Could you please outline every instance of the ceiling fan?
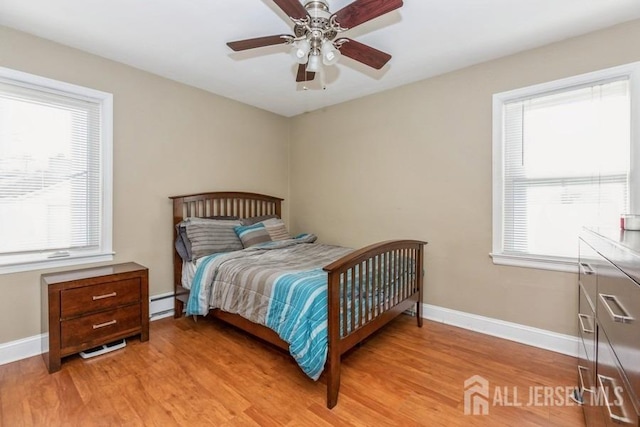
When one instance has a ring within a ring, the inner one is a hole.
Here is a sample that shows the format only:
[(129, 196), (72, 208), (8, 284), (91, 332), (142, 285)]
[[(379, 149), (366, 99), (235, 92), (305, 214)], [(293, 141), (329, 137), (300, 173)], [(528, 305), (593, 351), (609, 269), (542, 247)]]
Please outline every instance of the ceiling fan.
[(287, 14), (294, 23), (293, 35), (276, 35), (242, 40), (226, 43), (232, 50), (238, 51), (280, 44), (292, 45), (292, 55), (299, 64), (296, 81), (301, 82), (314, 80), (316, 73), (320, 72), (322, 65), (334, 65), (342, 54), (375, 69), (380, 69), (391, 59), (391, 55), (351, 39), (342, 37), (337, 38), (338, 34), (399, 8), (403, 5), (403, 0), (356, 0), (334, 13), (330, 12), (327, 0), (306, 0), (304, 5), (298, 0), (272, 0), (275, 4)]

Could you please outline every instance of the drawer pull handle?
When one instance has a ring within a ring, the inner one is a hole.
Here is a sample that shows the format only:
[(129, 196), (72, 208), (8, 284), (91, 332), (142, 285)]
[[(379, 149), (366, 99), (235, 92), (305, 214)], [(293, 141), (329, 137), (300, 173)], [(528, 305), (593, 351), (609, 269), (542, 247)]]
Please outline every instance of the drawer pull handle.
[(93, 325), (93, 329), (97, 329), (105, 327), (116, 324), (117, 322), (115, 319), (104, 323), (98, 324)]
[(580, 365), (578, 365), (578, 370), (580, 385), (580, 394), (582, 395), (583, 392), (586, 392), (593, 393), (593, 392), (592, 388), (587, 389), (584, 384), (584, 382), (582, 372), (583, 370), (588, 372), (590, 370), (589, 369)]
[(586, 275), (593, 275), (595, 272), (591, 266), (587, 263), (580, 263), (581, 271)]
[(103, 299), (107, 298), (116, 297), (117, 295), (116, 291), (111, 293), (97, 296), (93, 296), (92, 299), (94, 301)]
[(590, 316), (583, 314), (579, 313), (578, 316), (580, 325), (583, 332), (589, 334), (593, 334), (594, 332), (593, 326), (589, 328), (585, 327), (585, 319), (589, 324), (593, 324), (591, 322)]
[[(609, 314), (615, 322), (624, 323), (631, 323), (634, 319), (630, 316), (619, 301), (615, 295), (599, 294), (604, 306)], [(619, 310), (622, 314), (616, 314), (611, 307), (610, 302), (615, 303)]]
[[(631, 420), (624, 415), (617, 415), (612, 412), (612, 406), (609, 400), (609, 395), (608, 390), (610, 389), (605, 388), (603, 382), (607, 381), (611, 384), (611, 388), (614, 392), (616, 396), (621, 398), (616, 390), (618, 389), (614, 380), (616, 379), (599, 374), (597, 376), (600, 387), (600, 391), (604, 398), (604, 402), (608, 412), (610, 419), (616, 422), (626, 424), (630, 424)], [(625, 409), (619, 406), (622, 411)]]

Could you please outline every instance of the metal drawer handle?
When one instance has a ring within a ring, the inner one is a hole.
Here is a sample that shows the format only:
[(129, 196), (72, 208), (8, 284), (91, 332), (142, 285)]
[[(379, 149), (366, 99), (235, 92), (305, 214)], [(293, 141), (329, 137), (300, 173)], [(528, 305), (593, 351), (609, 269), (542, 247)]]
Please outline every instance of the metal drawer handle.
[(113, 292), (111, 293), (97, 296), (93, 296), (92, 299), (94, 301), (103, 299), (117, 296), (117, 292)]
[(580, 313), (578, 315), (579, 321), (581, 328), (584, 333), (592, 334), (594, 333), (594, 329), (585, 327), (585, 319), (590, 323), (591, 321), (590, 316)]
[(591, 275), (595, 274), (595, 272), (593, 268), (587, 263), (579, 263), (582, 272), (586, 275)]
[[(615, 295), (599, 294), (602, 301), (609, 314), (615, 322), (624, 323), (630, 323), (635, 319), (630, 316), (619, 301)], [(609, 303), (611, 301), (616, 304), (616, 305), (623, 314), (621, 315), (614, 312)]]
[(595, 392), (591, 389), (593, 388), (588, 389), (585, 387), (582, 372), (583, 370), (588, 372), (590, 370), (589, 369), (580, 365), (578, 365), (578, 370), (580, 385), (580, 389), (581, 393), (586, 392), (592, 393)]
[[(617, 390), (619, 386), (616, 386), (615, 379), (610, 377), (605, 376), (598, 374), (597, 376), (601, 391), (604, 398), (604, 402), (608, 412), (610, 419), (611, 419), (617, 422), (626, 424), (632, 421), (624, 415), (617, 415), (612, 412), (612, 406), (609, 401), (608, 396), (608, 389), (604, 388), (603, 381), (609, 381), (617, 397), (618, 395)], [(621, 406), (620, 408), (624, 413), (624, 410)]]
[(97, 329), (105, 327), (116, 324), (117, 322), (115, 319), (104, 323), (93, 325), (93, 329)]

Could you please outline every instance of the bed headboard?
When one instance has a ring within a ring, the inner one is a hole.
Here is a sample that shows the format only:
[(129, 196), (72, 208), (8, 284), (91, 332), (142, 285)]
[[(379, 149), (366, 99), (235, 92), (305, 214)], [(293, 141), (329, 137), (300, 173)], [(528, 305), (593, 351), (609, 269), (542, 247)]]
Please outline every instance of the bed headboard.
[(174, 226), (185, 218), (190, 217), (231, 216), (236, 216), (240, 218), (247, 218), (268, 215), (276, 215), (281, 216), (281, 203), (283, 199), (271, 196), (254, 193), (238, 192), (212, 192), (207, 193), (177, 196), (169, 197), (173, 200)]
[[(175, 226), (185, 218), (190, 217), (235, 216), (242, 218), (248, 218), (266, 215), (277, 215), (281, 218), (281, 204), (283, 199), (276, 197), (254, 193), (242, 192), (211, 192), (205, 193), (169, 197), (173, 202), (173, 237), (172, 246), (177, 236), (177, 231)], [(184, 292), (181, 286), (182, 260), (174, 248), (173, 252), (174, 278), (174, 286), (176, 294), (175, 316), (179, 318), (182, 314), (182, 304), (186, 298), (180, 298)]]

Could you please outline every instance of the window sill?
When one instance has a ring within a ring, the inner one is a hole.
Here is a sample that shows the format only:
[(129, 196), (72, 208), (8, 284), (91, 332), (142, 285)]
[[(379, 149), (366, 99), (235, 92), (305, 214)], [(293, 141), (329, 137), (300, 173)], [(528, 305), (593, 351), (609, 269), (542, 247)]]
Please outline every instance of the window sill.
[(490, 256), (492, 257), (494, 265), (499, 265), (537, 269), (555, 271), (574, 273), (578, 273), (578, 260), (575, 258), (566, 258), (546, 257), (530, 255), (511, 255), (491, 253)]
[(112, 261), (114, 257), (113, 251), (108, 253), (104, 253), (79, 255), (68, 257), (61, 259), (43, 259), (5, 265), (0, 265), (0, 275), (7, 274), (30, 271), (63, 267), (67, 267), (85, 264), (95, 263), (108, 261)]

